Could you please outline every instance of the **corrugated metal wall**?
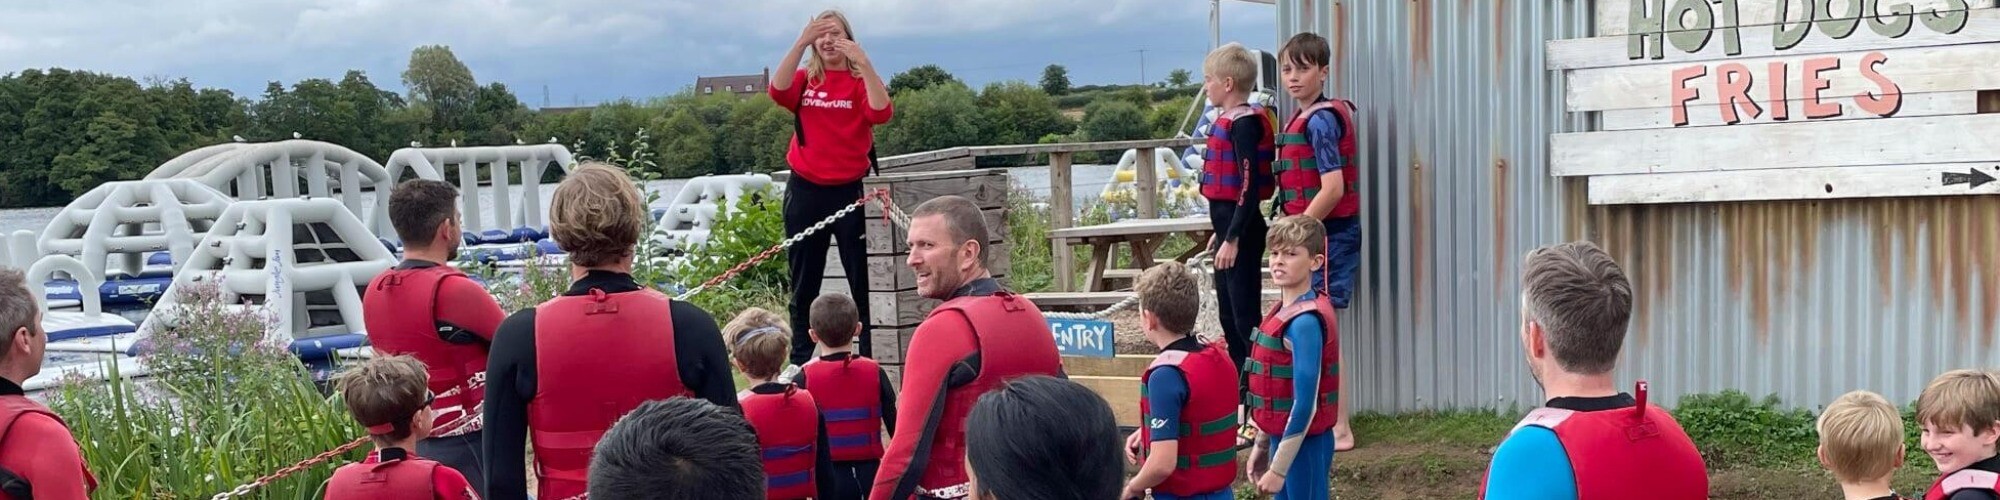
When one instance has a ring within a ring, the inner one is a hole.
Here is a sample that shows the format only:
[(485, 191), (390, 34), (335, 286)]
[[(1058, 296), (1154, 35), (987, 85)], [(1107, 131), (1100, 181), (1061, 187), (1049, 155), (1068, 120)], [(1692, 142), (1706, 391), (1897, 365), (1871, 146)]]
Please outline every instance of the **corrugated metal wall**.
[(1585, 204), (1582, 180), (1551, 178), (1546, 167), (1549, 134), (1587, 130), (1586, 116), (1562, 112), (1562, 75), (1544, 69), (1543, 41), (1590, 35), (1589, 0), (1284, 0), (1279, 2), (1279, 41), (1305, 28), (1330, 36), (1336, 51), (1333, 92), (1360, 104), (1365, 232), (1364, 262), (1354, 309), (1341, 320), (1346, 400), (1365, 410), (1528, 407), (1539, 404), (1540, 393), (1527, 373), (1518, 339), (1518, 264), (1527, 251), (1546, 243), (1587, 238), (1601, 243), (1624, 264), (1637, 289), (1637, 309), (1620, 370), (1622, 384), (1643, 377), (1652, 382), (1655, 401), (1671, 404), (1682, 394), (1737, 389), (1812, 408), (1857, 387), (1875, 390), (1898, 402), (1913, 401), (1927, 379), (1948, 368), (1994, 366), (2000, 307), (2000, 197), (1595, 207)]

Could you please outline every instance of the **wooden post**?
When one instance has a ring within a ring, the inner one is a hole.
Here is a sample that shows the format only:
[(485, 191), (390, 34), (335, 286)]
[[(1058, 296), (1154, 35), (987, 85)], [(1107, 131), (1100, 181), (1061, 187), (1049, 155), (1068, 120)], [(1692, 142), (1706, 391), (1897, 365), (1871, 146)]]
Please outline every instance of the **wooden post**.
[(1135, 185), (1137, 204), (1137, 214), (1139, 218), (1148, 219), (1159, 217), (1157, 194), (1158, 181), (1155, 160), (1155, 149), (1151, 147), (1137, 147)]
[[(1071, 172), (1072, 162), (1072, 152), (1051, 152), (1049, 156), (1050, 201), (1050, 226), (1052, 230), (1071, 227), (1074, 220)], [(1054, 277), (1053, 285), (1056, 290), (1065, 292), (1074, 290), (1073, 252), (1067, 242), (1052, 240)]]

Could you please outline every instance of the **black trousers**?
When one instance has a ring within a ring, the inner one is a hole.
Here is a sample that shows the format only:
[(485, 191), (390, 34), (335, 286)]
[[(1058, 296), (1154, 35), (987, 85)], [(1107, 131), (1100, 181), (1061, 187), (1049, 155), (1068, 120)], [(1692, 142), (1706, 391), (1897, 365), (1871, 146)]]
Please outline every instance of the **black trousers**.
[[(1251, 222), (1238, 239), (1234, 266), (1226, 270), (1219, 269), (1214, 272), (1214, 278), (1219, 318), (1231, 357), (1240, 368), (1250, 354), (1250, 334), (1262, 318), (1261, 290), (1263, 279), (1262, 264), (1265, 259), (1267, 225), (1261, 214), (1252, 214)], [(1226, 234), (1238, 208), (1236, 204), (1211, 201), (1209, 214), (1217, 236), (1215, 250), (1228, 238)]]
[(832, 463), (832, 470), (822, 473), (819, 477), (819, 481), (832, 481), (834, 494), (830, 499), (819, 500), (865, 500), (873, 485), (879, 468), (880, 460), (867, 460), (865, 461), (841, 461)]
[[(793, 294), (790, 306), (790, 322), (793, 333), (793, 346), (790, 357), (791, 364), (802, 365), (812, 357), (815, 346), (808, 333), (810, 304), (819, 296), (830, 243), (837, 237), (840, 259), (863, 327), (854, 340), (861, 356), (872, 356), (869, 338), (869, 311), (864, 209), (857, 209), (818, 232), (801, 240), (787, 250), (787, 258)], [(861, 181), (835, 186), (818, 185), (794, 175), (788, 180), (784, 198), (783, 216), (787, 238), (800, 233), (858, 200), (864, 192)]]

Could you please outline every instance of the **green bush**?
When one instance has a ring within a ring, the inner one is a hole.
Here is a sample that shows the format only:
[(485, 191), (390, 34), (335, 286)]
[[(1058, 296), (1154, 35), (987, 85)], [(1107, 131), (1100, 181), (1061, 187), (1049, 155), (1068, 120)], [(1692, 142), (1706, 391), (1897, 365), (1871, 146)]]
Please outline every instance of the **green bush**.
[(1693, 394), (1682, 398), (1673, 413), (1704, 456), (1711, 469), (1724, 469), (1737, 466), (1784, 466), (1812, 462), (1817, 442), (1814, 413), (1804, 409), (1784, 409), (1776, 396), (1769, 396), (1758, 402), (1740, 391), (1729, 390), (1716, 394)]
[(983, 144), (981, 113), (976, 103), (976, 96), (968, 87), (954, 83), (947, 83), (899, 94), (895, 103), (895, 116), (890, 122), (877, 128), (876, 141), (882, 156), (928, 151), (953, 147)]
[(1045, 198), (1037, 196), (1023, 189), (1015, 188), (1009, 195), (1006, 215), (1010, 237), (1014, 242), (1010, 252), (1010, 284), (1013, 289), (1026, 293), (1048, 291), (1053, 283), (1053, 255), (1048, 236), (1052, 215)]
[[(1147, 139), (1150, 133), (1145, 114), (1139, 106), (1120, 100), (1105, 100), (1093, 103), (1085, 109), (1085, 117), (1079, 129), (1089, 141), (1097, 142)], [(1091, 162), (1106, 163), (1118, 161), (1122, 151), (1083, 153), (1078, 156), (1092, 156), (1095, 158), (1077, 160)]]
[[(1068, 133), (1076, 129), (1076, 123), (1061, 113), (1054, 100), (1039, 88), (1017, 81), (991, 83), (983, 90), (978, 99), (987, 144), (999, 145), (1030, 144), (1047, 135)], [(1024, 156), (981, 158), (980, 167), (1017, 166), (1031, 160)]]
[[(746, 262), (784, 239), (783, 203), (773, 188), (767, 188), (731, 201), (733, 209), (718, 213), (707, 241), (699, 247), (681, 249), (685, 252), (668, 270), (671, 283), (683, 290), (690, 289), (726, 272), (738, 264)], [(783, 254), (779, 254), (689, 299), (693, 303), (720, 317), (749, 306), (769, 307), (776, 305), (782, 310), (789, 296), (789, 274)]]
[[(68, 381), (50, 399), (50, 407), (66, 419), (98, 481), (97, 498), (204, 498), (332, 449), (363, 435), (337, 398), (329, 398), (318, 391), (305, 367), (279, 343), (263, 341), (272, 323), (266, 311), (238, 309), (225, 302), (213, 284), (176, 288), (180, 305), (175, 326), (158, 331), (145, 358), (154, 375), (137, 382), (115, 375), (105, 382)], [(360, 460), (368, 450), (360, 449), (343, 455), (333, 464), (321, 465), (270, 483), (257, 492), (259, 498), (315, 498), (340, 461)]]
[[(1184, 119), (1188, 118), (1189, 109), (1193, 102), (1193, 96), (1171, 99), (1154, 106), (1149, 113), (1148, 122), (1153, 138), (1171, 138), (1177, 133), (1182, 131), (1180, 128)], [(1191, 127), (1193, 123), (1191, 121), (1187, 124)]]

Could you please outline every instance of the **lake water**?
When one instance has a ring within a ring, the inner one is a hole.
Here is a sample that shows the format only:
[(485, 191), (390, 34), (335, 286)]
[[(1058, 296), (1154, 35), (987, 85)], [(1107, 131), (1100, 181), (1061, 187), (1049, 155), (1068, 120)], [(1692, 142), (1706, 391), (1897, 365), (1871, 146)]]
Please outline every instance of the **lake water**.
[[(1097, 199), (1103, 187), (1111, 182), (1111, 175), (1116, 165), (1075, 165), (1072, 174), (1074, 206), (1080, 208), (1087, 207)], [(0, 210), (0, 233), (10, 234), (22, 230), (42, 232), (61, 207), (38, 207)], [(1048, 169), (1045, 165), (1008, 169), (1012, 184), (1040, 197), (1047, 197), (1050, 191)], [(664, 208), (687, 182), (683, 179), (648, 181), (647, 190), (661, 193), (660, 200), (654, 208)], [(541, 200), (545, 213), (555, 185), (540, 185)], [(482, 188), (479, 194), (483, 206), (492, 206), (492, 191)], [(511, 197), (518, 201), (524, 187), (511, 185)], [(363, 193), (364, 206), (372, 206), (374, 193)]]

